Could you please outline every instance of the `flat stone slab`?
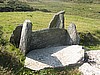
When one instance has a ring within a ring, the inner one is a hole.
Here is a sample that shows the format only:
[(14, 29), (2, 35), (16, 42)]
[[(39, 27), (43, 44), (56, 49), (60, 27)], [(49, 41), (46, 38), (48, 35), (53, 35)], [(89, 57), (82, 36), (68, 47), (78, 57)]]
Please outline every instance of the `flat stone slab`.
[(98, 68), (94, 66), (92, 66), (88, 63), (84, 63), (80, 68), (79, 66), (79, 70), (82, 74), (83, 75), (100, 75), (100, 68)]
[(83, 65), (79, 67), (80, 73), (81, 71), (83, 75), (100, 75), (100, 50), (90, 50), (92, 51), (87, 51), (86, 53), (88, 58), (87, 62), (83, 64)]
[(82, 49), (82, 46), (74, 45), (70, 46), (61, 46), (48, 48), (40, 49), (33, 50), (26, 55), (25, 63), (25, 67), (26, 67), (33, 70), (38, 70), (46, 68), (50, 68), (61, 67), (66, 66), (70, 64), (75, 64), (80, 62), (84, 56), (84, 49)]
[(88, 51), (86, 52), (88, 57), (88, 62), (92, 65), (99, 65), (95, 67), (98, 67), (100, 70), (100, 50), (90, 50), (92, 51)]

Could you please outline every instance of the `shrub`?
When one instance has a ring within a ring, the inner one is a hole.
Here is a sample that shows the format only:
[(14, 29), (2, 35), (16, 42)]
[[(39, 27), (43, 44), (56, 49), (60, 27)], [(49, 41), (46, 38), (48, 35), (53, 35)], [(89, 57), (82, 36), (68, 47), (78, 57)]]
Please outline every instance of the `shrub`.
[(77, 0), (77, 2), (84, 3), (93, 3), (93, 0)]
[(47, 12), (52, 12), (46, 9), (41, 9), (38, 11)]
[(8, 1), (7, 4), (9, 6), (13, 8), (15, 12), (16, 11), (32, 11), (34, 9), (25, 3), (19, 1), (11, 0), (12, 1)]
[(2, 0), (0, 0), (0, 3), (4, 3), (4, 1)]
[(19, 0), (10, 0), (8, 1), (4, 4), (3, 5), (5, 6), (1, 6), (0, 9), (1, 12), (5, 12), (18, 11), (33, 11), (33, 8), (28, 5), (27, 3), (18, 1)]
[(0, 7), (0, 11), (3, 12), (10, 12), (15, 10), (11, 7), (9, 6), (3, 6), (5, 7)]
[(0, 45), (5, 45), (6, 43), (5, 39), (3, 39), (3, 33), (2, 28), (4, 27), (0, 26)]

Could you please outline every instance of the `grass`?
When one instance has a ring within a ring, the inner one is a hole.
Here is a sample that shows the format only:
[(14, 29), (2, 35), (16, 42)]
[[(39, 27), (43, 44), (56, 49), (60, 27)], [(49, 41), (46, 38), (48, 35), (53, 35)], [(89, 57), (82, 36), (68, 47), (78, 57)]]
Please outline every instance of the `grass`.
[[(35, 30), (44, 29), (42, 28), (47, 28), (49, 23), (52, 18), (54, 14), (55, 13), (51, 13), (37, 12), (7, 12), (9, 13), (4, 12), (2, 13), (0, 13), (1, 18), (0, 19), (1, 22), (0, 25), (3, 26), (4, 39), (9, 40), (10, 37), (12, 32), (16, 26), (24, 22), (25, 19), (30, 19), (32, 21), (33, 27), (32, 29)], [(100, 26), (99, 26), (100, 24), (99, 19), (95, 19), (83, 17), (75, 15), (65, 15), (65, 26), (67, 30), (68, 25), (72, 22), (76, 24), (78, 32), (82, 32), (86, 33), (84, 32), (89, 32), (94, 35), (95, 38), (96, 36), (96, 40), (97, 38), (99, 42), (100, 40), (100, 32), (99, 34), (100, 30)], [(91, 46), (95, 48), (91, 48), (91, 49), (95, 49), (96, 46), (96, 49), (100, 49), (100, 46), (98, 44), (95, 46)]]
[(42, 28), (47, 28), (50, 21), (55, 13), (56, 12), (60, 10), (64, 10), (66, 11), (65, 18), (65, 27), (67, 30), (68, 25), (72, 22), (76, 24), (77, 27), (77, 31), (81, 33), (86, 34), (89, 32), (90, 32), (95, 40), (92, 42), (92, 46), (89, 41), (85, 41), (85, 44), (82, 43), (81, 45), (83, 45), (87, 48), (91, 50), (95, 49), (93, 50), (99, 49), (100, 51), (100, 12), (100, 5), (98, 4), (86, 4), (70, 3), (60, 2), (56, 3), (50, 2), (33, 2), (28, 4), (30, 4), (30, 5), (40, 9), (47, 9), (51, 11), (52, 12), (38, 12), (40, 11), (32, 12), (0, 12), (0, 29), (3, 33), (2, 35), (1, 33), (0, 39), (2, 36), (3, 42), (0, 43), (0, 75), (80, 75), (80, 73), (77, 68), (63, 67), (64, 68), (52, 69), (45, 69), (38, 71), (32, 71), (28, 69), (24, 68), (24, 61), (25, 57), (21, 54), (20, 50), (19, 50), (13, 46), (9, 43), (9, 39), (11, 35), (11, 34), (17, 25), (21, 24), (25, 21), (23, 20), (29, 19), (31, 20), (33, 25), (32, 29), (35, 30), (44, 29)]
[(86, 3), (76, 3), (66, 2), (52, 1), (39, 1), (35, 2), (29, 2), (28, 4), (32, 6), (34, 8), (42, 9), (46, 9), (52, 12), (57, 12), (63, 10), (65, 10), (66, 14), (71, 15), (78, 15), (79, 16), (93, 18), (100, 19), (100, 4)]

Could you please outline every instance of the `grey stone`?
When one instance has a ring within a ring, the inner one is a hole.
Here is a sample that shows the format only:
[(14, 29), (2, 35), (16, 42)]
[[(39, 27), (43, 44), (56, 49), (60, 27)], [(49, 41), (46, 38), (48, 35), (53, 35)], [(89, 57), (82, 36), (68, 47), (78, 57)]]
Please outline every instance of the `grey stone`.
[(49, 24), (49, 28), (55, 28), (60, 24), (59, 21), (59, 16), (58, 15), (54, 15), (52, 20), (51, 20)]
[(64, 17), (65, 11), (61, 11), (57, 13), (59, 16), (60, 22), (60, 26), (58, 27), (64, 28)]
[(88, 51), (85, 53), (87, 57), (87, 59), (86, 63), (84, 63), (81, 67), (80, 65), (79, 69), (82, 73), (84, 75), (100, 75), (100, 50), (94, 50), (96, 51), (92, 50), (94, 51)]
[(92, 66), (88, 63), (84, 63), (80, 68), (79, 66), (79, 70), (82, 74), (83, 75), (100, 75), (100, 68), (95, 68), (97, 67)]
[(81, 64), (79, 63), (83, 61), (84, 53), (84, 49), (82, 49), (82, 46), (77, 45), (73, 45), (71, 46), (62, 46), (54, 47), (39, 49), (33, 50), (31, 51), (26, 55), (25, 64), (24, 63), (25, 67), (26, 67), (33, 70), (38, 70), (46, 68), (49, 68), (62, 67), (73, 64)]
[(92, 66), (92, 64), (95, 65), (99, 65), (96, 67), (100, 68), (100, 50), (90, 50), (92, 51), (87, 51), (86, 53), (88, 57), (88, 61)]
[(69, 40), (70, 38), (68, 34), (67, 30), (58, 28), (54, 28), (50, 29), (46, 29), (38, 31), (36, 31), (32, 32), (31, 44), (29, 45), (31, 46), (30, 49), (31, 50), (43, 48), (48, 47), (60, 46), (64, 46), (69, 45)]
[(25, 22), (23, 24), (21, 35), (20, 43), (19, 47), (21, 51), (25, 54), (30, 50), (30, 44), (31, 38), (32, 28), (32, 24), (30, 20), (25, 20)]
[(70, 38), (70, 43), (74, 45), (77, 44), (79, 44), (80, 38), (78, 34), (76, 29), (76, 25), (73, 23), (71, 23), (68, 28), (67, 30), (69, 34)]
[(50, 21), (49, 25), (49, 28), (64, 28), (64, 15), (65, 11), (61, 11), (59, 12), (52, 17), (54, 18)]
[(60, 28), (64, 28), (64, 14), (60, 14), (59, 16), (60, 20), (60, 24), (61, 23), (59, 27)]
[(21, 25), (17, 26), (13, 32), (10, 38), (10, 43), (11, 43), (17, 47), (18, 49), (19, 45), (21, 36), (22, 27), (22, 23)]

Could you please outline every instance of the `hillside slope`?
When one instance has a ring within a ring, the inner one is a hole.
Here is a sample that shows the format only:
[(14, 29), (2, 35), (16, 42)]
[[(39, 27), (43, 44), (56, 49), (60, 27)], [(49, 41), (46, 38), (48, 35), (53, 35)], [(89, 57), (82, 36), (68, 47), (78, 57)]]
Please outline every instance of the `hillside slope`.
[(18, 0), (24, 2), (30, 2), (39, 1), (43, 2), (41, 1), (48, 1), (50, 2), (53, 1), (51, 2), (55, 1), (68, 2), (76, 2), (80, 3), (78, 2), (83, 3), (100, 3), (100, 0)]

